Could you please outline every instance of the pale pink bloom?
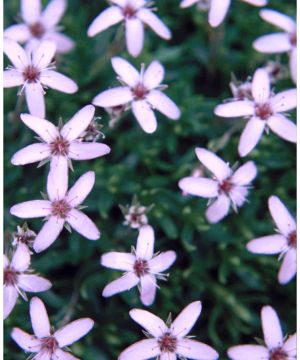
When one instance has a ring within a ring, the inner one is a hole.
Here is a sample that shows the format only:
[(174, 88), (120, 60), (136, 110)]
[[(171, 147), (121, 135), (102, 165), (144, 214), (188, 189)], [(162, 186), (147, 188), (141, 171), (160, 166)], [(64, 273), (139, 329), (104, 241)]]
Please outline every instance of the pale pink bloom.
[(251, 81), (248, 80), (244, 82), (240, 82), (235, 79), (233, 79), (230, 83), (229, 85), (232, 93), (233, 95), (233, 99), (236, 100), (247, 100), (245, 99), (253, 100), (252, 91), (252, 86)]
[(149, 335), (149, 338), (140, 341), (130, 346), (121, 353), (118, 360), (143, 360), (155, 358), (162, 360), (176, 360), (178, 356), (179, 359), (212, 360), (218, 359), (218, 353), (211, 347), (201, 342), (193, 340), (191, 336), (186, 336), (191, 330), (201, 313), (202, 306), (200, 301), (195, 301), (185, 307), (172, 323), (165, 322), (155, 315), (145, 310), (137, 309), (132, 309), (129, 313), (132, 319), (144, 328)]
[(119, 57), (114, 57), (112, 60), (112, 65), (120, 81), (124, 86), (114, 88), (105, 91), (96, 96), (93, 100), (94, 105), (106, 108), (127, 104), (131, 104), (132, 111), (142, 129), (148, 133), (153, 133), (157, 127), (157, 121), (153, 110), (157, 110), (172, 120), (178, 120), (180, 116), (180, 110), (174, 102), (161, 91), (166, 87), (160, 84), (164, 77), (164, 67), (156, 60), (150, 63), (145, 72), (143, 64), (140, 73), (127, 61)]
[(228, 349), (228, 355), (231, 360), (291, 360), (296, 359), (296, 346), (297, 348), (296, 339), (296, 333), (287, 338), (283, 336), (279, 319), (274, 309), (270, 306), (264, 306), (261, 311), (261, 319), (265, 345), (241, 345), (232, 347)]
[(65, 53), (70, 51), (74, 46), (74, 42), (68, 37), (60, 32), (60, 28), (58, 24), (64, 13), (66, 8), (67, 2), (66, 0), (50, 0), (44, 11), (41, 11), (41, 0), (21, 0), (21, 15), (23, 23), (10, 26), (4, 31), (4, 36), (20, 43), (21, 44), (25, 43), (26, 50), (30, 51), (37, 48), (43, 40), (53, 40), (56, 44), (56, 51), (59, 53)]
[(91, 330), (94, 325), (94, 321), (89, 318), (83, 318), (73, 321), (59, 329), (54, 331), (50, 324), (47, 312), (44, 303), (39, 298), (35, 297), (30, 300), (30, 317), (34, 335), (30, 335), (19, 328), (13, 328), (11, 335), (14, 341), (27, 353), (32, 353), (29, 359), (36, 360), (80, 360), (69, 352), (69, 346), (84, 336)]
[(47, 191), (49, 200), (36, 200), (24, 202), (13, 206), (10, 210), (11, 214), (21, 218), (34, 218), (45, 217), (46, 221), (34, 241), (33, 248), (36, 252), (41, 252), (50, 246), (58, 237), (66, 223), (83, 236), (90, 240), (97, 240), (100, 236), (100, 232), (94, 223), (80, 210), (80, 206), (92, 189), (95, 181), (95, 173), (90, 171), (81, 176), (76, 182), (71, 189), (67, 192), (68, 182), (68, 170), (62, 163), (57, 163), (58, 169), (54, 172), (50, 170), (47, 181)]
[[(182, 0), (180, 6), (182, 8), (186, 8), (198, 3), (200, 8), (206, 9), (209, 11), (208, 15), (208, 19), (210, 26), (215, 27), (219, 26), (223, 21), (226, 16), (228, 11), (231, 4), (231, 0)], [(264, 6), (267, 4), (267, 0), (241, 0), (251, 4), (255, 6)]]
[(17, 231), (12, 234), (13, 239), (12, 240), (12, 244), (13, 246), (17, 246), (19, 244), (24, 244), (28, 246), (29, 248), (32, 247), (34, 240), (36, 237), (36, 233), (30, 229), (29, 228), (26, 222), (21, 226), (17, 226)]
[(231, 204), (235, 212), (236, 210), (244, 204), (247, 198), (249, 186), (258, 173), (254, 162), (249, 161), (234, 171), (219, 157), (210, 151), (203, 148), (196, 148), (195, 151), (200, 162), (213, 174), (213, 178), (197, 177), (187, 177), (180, 180), (179, 185), (180, 189), (191, 195), (198, 196), (205, 198), (211, 199), (205, 214), (207, 219), (211, 223), (216, 223), (223, 219), (228, 214)]
[(290, 62), (290, 70), (292, 79), (296, 84), (297, 80), (297, 31), (296, 22), (290, 17), (277, 11), (268, 9), (264, 9), (260, 11), (260, 15), (262, 19), (278, 27), (285, 32), (276, 33), (263, 36), (254, 41), (253, 46), (257, 51), (264, 53), (283, 53), (287, 52), (289, 54)]
[(97, 16), (89, 27), (88, 30), (88, 36), (92, 37), (112, 26), (121, 22), (124, 22), (125, 28), (126, 43), (128, 52), (134, 57), (138, 56), (142, 51), (144, 40), (144, 25), (149, 26), (157, 35), (166, 40), (171, 39), (171, 33), (167, 26), (153, 13), (153, 9), (149, 8), (149, 1), (145, 0), (111, 0), (112, 6), (106, 9)]
[(217, 106), (214, 111), (216, 115), (223, 117), (245, 117), (249, 119), (243, 132), (240, 139), (238, 148), (240, 156), (244, 157), (250, 153), (255, 147), (259, 141), (265, 129), (270, 129), (280, 137), (295, 144), (297, 140), (297, 128), (295, 124), (286, 117), (285, 112), (295, 108), (297, 104), (297, 89), (291, 89), (283, 91), (275, 95), (270, 88), (270, 77), (265, 69), (260, 68), (255, 71), (252, 82), (252, 91), (253, 101), (248, 99), (239, 101), (230, 101)]
[(124, 275), (120, 278), (108, 284), (104, 289), (102, 295), (105, 297), (109, 297), (116, 294), (130, 289), (137, 285), (139, 286), (140, 298), (143, 304), (147, 306), (151, 305), (155, 299), (157, 285), (156, 278), (163, 280), (167, 280), (167, 275), (162, 272), (169, 268), (174, 262), (176, 258), (176, 255), (174, 251), (168, 251), (154, 254), (154, 241), (155, 241), (153, 228), (148, 225), (140, 227), (136, 248), (132, 253), (111, 252), (104, 254), (101, 258), (101, 265), (110, 268), (125, 271)]
[(43, 118), (45, 117), (45, 111), (44, 88), (52, 88), (59, 91), (67, 93), (74, 93), (78, 90), (78, 86), (73, 80), (62, 74), (54, 71), (55, 67), (51, 63), (55, 54), (56, 47), (54, 42), (45, 40), (35, 50), (30, 53), (26, 53), (24, 49), (16, 42), (10, 39), (6, 38), (3, 46), (4, 52), (10, 60), (13, 65), (3, 72), (3, 83), (5, 88), (20, 86), (22, 87), (18, 94), (22, 94), (24, 89), (27, 104), (30, 114)]
[(30, 258), (30, 252), (28, 248), (25, 244), (19, 244), (12, 256), (11, 263), (5, 254), (3, 257), (3, 294), (4, 298), (3, 300), (4, 306), (3, 315), (5, 320), (9, 316), (15, 305), (19, 294), (25, 301), (27, 299), (25, 292), (32, 292), (34, 293), (48, 290), (52, 285), (49, 281), (37, 275), (33, 274), (31, 269), (29, 269), (31, 259)]
[(95, 108), (91, 105), (87, 105), (76, 113), (60, 130), (49, 121), (27, 114), (21, 114), (22, 121), (38, 135), (41, 141), (40, 143), (36, 143), (29, 145), (15, 153), (11, 161), (13, 165), (23, 165), (40, 161), (45, 162), (48, 158), (51, 162), (51, 167), (54, 172), (58, 168), (57, 163), (60, 163), (67, 168), (71, 165), (71, 160), (84, 160), (93, 159), (107, 154), (111, 151), (107, 145), (94, 142), (82, 142), (81, 135), (87, 128), (91, 122), (95, 112)]
[(286, 284), (295, 276), (297, 269), (297, 237), (296, 222), (279, 198), (275, 196), (270, 196), (268, 203), (270, 213), (277, 227), (277, 234), (266, 236), (251, 240), (247, 245), (248, 250), (254, 253), (271, 255), (274, 254), (280, 254), (280, 258), (284, 258), (278, 275), (278, 279), (281, 284)]

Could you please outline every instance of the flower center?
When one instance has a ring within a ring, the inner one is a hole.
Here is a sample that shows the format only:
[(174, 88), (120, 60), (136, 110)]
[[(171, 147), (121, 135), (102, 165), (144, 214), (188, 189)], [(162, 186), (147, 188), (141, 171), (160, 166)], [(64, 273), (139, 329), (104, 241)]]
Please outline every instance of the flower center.
[(296, 248), (297, 246), (297, 233), (298, 232), (294, 231), (290, 233), (288, 237), (288, 243), (290, 247)]
[(290, 42), (293, 46), (297, 46), (297, 34), (298, 33), (294, 32), (290, 34)]
[(56, 339), (52, 336), (50, 336), (41, 339), (42, 345), (42, 349), (44, 350), (48, 353), (54, 353), (55, 349), (58, 347), (58, 343)]
[(53, 155), (58, 155), (67, 156), (69, 151), (69, 142), (63, 138), (64, 137), (59, 136), (50, 144), (50, 148)]
[(136, 13), (136, 9), (129, 4), (127, 5), (123, 8), (123, 14), (125, 18), (129, 19), (134, 17)]
[(177, 345), (177, 341), (176, 337), (175, 337), (168, 332), (167, 332), (158, 339), (158, 342), (161, 352), (166, 352), (173, 353), (176, 351)]
[(262, 104), (258, 104), (255, 109), (255, 115), (261, 119), (263, 120), (267, 120), (269, 117), (273, 115), (273, 112), (271, 107), (269, 103), (266, 103)]
[(143, 276), (148, 273), (149, 269), (148, 262), (145, 260), (136, 260), (133, 268), (137, 276), (139, 277)]
[(60, 200), (54, 201), (52, 203), (52, 215), (65, 219), (71, 209), (71, 207), (64, 198)]
[(286, 360), (288, 359), (288, 355), (282, 348), (278, 348), (273, 350), (270, 352), (270, 360)]
[(230, 181), (229, 179), (225, 179), (222, 183), (219, 184), (219, 191), (227, 194), (228, 193), (230, 192), (233, 186), (233, 185)]
[(16, 271), (15, 271), (9, 267), (6, 267), (4, 271), (4, 284), (7, 285), (14, 285), (17, 281), (17, 275)]
[(29, 27), (31, 33), (33, 37), (35, 37), (39, 39), (45, 34), (46, 30), (43, 24), (39, 22), (37, 22), (33, 24)]
[(31, 65), (28, 65), (23, 72), (23, 74), (24, 80), (30, 83), (36, 82), (39, 79), (40, 73), (39, 69)]
[(147, 94), (148, 94), (148, 90), (146, 88), (143, 84), (139, 83), (133, 90), (133, 94), (135, 98), (135, 99), (140, 100), (144, 99)]

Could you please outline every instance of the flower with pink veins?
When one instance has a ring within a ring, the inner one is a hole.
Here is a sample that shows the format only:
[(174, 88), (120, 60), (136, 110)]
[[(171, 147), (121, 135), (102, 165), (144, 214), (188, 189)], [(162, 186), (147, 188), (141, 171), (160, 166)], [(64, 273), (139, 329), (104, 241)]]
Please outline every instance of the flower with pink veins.
[(3, 299), (4, 306), (3, 315), (5, 320), (9, 316), (15, 305), (19, 295), (27, 302), (27, 298), (25, 292), (31, 292), (36, 293), (45, 291), (51, 288), (52, 285), (50, 281), (32, 273), (32, 269), (29, 269), (30, 263), (30, 252), (28, 248), (25, 244), (19, 244), (13, 254), (10, 262), (5, 254), (3, 258), (3, 291), (4, 301)]
[(172, 120), (178, 120), (180, 116), (180, 110), (174, 102), (161, 91), (166, 87), (160, 84), (164, 77), (164, 68), (157, 60), (153, 60), (145, 71), (143, 63), (140, 73), (127, 61), (119, 57), (114, 57), (111, 61), (114, 69), (118, 76), (119, 80), (124, 86), (114, 88), (105, 91), (96, 96), (93, 100), (93, 104), (101, 107), (108, 108), (126, 104), (131, 104), (132, 111), (139, 124), (144, 131), (148, 133), (153, 133), (157, 127), (157, 121), (153, 110), (157, 110)]
[[(209, 11), (208, 15), (208, 19), (210, 26), (215, 27), (219, 26), (222, 23), (226, 16), (228, 11), (231, 4), (231, 0), (182, 0), (180, 4), (180, 8), (186, 8), (198, 3), (199, 8)], [(259, 7), (267, 5), (267, 0), (241, 0), (243, 1)]]
[(79, 360), (78, 358), (72, 355), (67, 347), (77, 341), (91, 331), (94, 325), (94, 321), (89, 318), (83, 318), (73, 321), (59, 329), (54, 331), (50, 324), (47, 312), (44, 303), (39, 298), (35, 297), (30, 300), (30, 317), (34, 335), (30, 335), (19, 328), (13, 328), (11, 336), (16, 343), (27, 353), (31, 353), (30, 359), (35, 360)]
[(261, 317), (264, 340), (264, 345), (240, 345), (232, 347), (228, 349), (228, 355), (231, 360), (281, 360), (291, 360), (296, 359), (297, 346), (296, 341), (296, 333), (287, 338), (283, 336), (279, 319), (274, 309), (270, 306), (264, 306), (261, 311)]
[(241, 207), (247, 199), (248, 190), (257, 174), (257, 170), (254, 162), (249, 161), (234, 171), (219, 157), (210, 151), (203, 148), (196, 148), (195, 151), (200, 162), (213, 174), (213, 178), (197, 177), (185, 177), (179, 181), (179, 188), (186, 193), (197, 196), (210, 199), (211, 200), (205, 214), (207, 219), (211, 223), (216, 223), (223, 219), (228, 214), (231, 204), (236, 213), (238, 207)]
[(96, 240), (100, 238), (100, 232), (96, 226), (87, 215), (80, 211), (80, 206), (92, 189), (95, 181), (95, 173), (90, 171), (82, 175), (76, 182), (71, 189), (67, 192), (68, 182), (68, 169), (64, 166), (62, 166), (54, 172), (50, 170), (47, 181), (47, 191), (49, 200), (36, 200), (24, 202), (13, 206), (10, 210), (11, 214), (21, 218), (34, 218), (45, 217), (46, 221), (34, 241), (33, 248), (36, 252), (41, 252), (50, 246), (57, 238), (63, 229), (65, 222), (80, 234), (90, 240)]
[(125, 26), (125, 31), (127, 50), (131, 56), (136, 57), (141, 53), (144, 42), (144, 26), (146, 25), (150, 27), (157, 35), (166, 40), (171, 39), (171, 33), (169, 29), (153, 12), (154, 9), (149, 8), (149, 1), (145, 0), (109, 0), (113, 5), (106, 9), (97, 16), (89, 27), (88, 30), (88, 36), (92, 37), (112, 26), (121, 22), (124, 22)]
[(50, 158), (51, 163), (51, 167), (53, 171), (61, 167), (56, 165), (61, 162), (63, 166), (68, 167), (68, 163), (71, 167), (71, 160), (84, 160), (93, 159), (107, 154), (111, 151), (107, 145), (94, 142), (84, 142), (80, 140), (81, 135), (87, 128), (92, 121), (96, 109), (91, 105), (87, 105), (76, 113), (60, 130), (47, 120), (43, 119), (27, 114), (21, 114), (22, 121), (30, 128), (37, 133), (42, 142), (29, 145), (14, 154), (11, 161), (15, 165), (23, 165), (39, 161), (45, 161)]
[(75, 43), (69, 37), (61, 33), (58, 24), (66, 10), (67, 2), (66, 0), (51, 0), (43, 11), (41, 11), (41, 0), (21, 0), (21, 13), (22, 23), (13, 25), (4, 30), (4, 36), (25, 45), (26, 50), (30, 51), (37, 48), (42, 40), (51, 40), (55, 42), (56, 46), (56, 51), (59, 53), (66, 53), (73, 49)]
[(269, 9), (264, 9), (260, 11), (260, 15), (262, 19), (282, 29), (284, 32), (277, 33), (265, 35), (260, 37), (254, 41), (253, 46), (259, 52), (268, 54), (273, 53), (283, 53), (287, 52), (289, 55), (290, 71), (293, 82), (296, 83), (297, 81), (297, 29), (296, 22), (290, 17), (277, 11)]
[(236, 117), (245, 117), (249, 119), (243, 131), (240, 139), (238, 148), (240, 156), (244, 157), (250, 153), (255, 147), (259, 141), (265, 129), (267, 130), (271, 129), (276, 134), (283, 139), (290, 142), (296, 143), (297, 139), (297, 127), (285, 114), (286, 111), (296, 108), (297, 104), (297, 89), (291, 89), (283, 91), (275, 95), (270, 88), (270, 77), (265, 69), (260, 68), (255, 71), (252, 82), (252, 89), (253, 101), (248, 99), (239, 101), (230, 101), (217, 106), (214, 111), (216, 115), (227, 118)]
[(36, 49), (27, 54), (24, 49), (16, 42), (5, 37), (3, 48), (6, 55), (10, 60), (13, 65), (7, 68), (3, 74), (3, 83), (5, 88), (20, 86), (22, 87), (18, 94), (20, 95), (25, 91), (26, 102), (30, 113), (38, 117), (45, 118), (45, 111), (44, 88), (52, 88), (59, 91), (71, 94), (76, 92), (78, 88), (77, 84), (72, 80), (63, 74), (54, 71), (55, 68), (51, 62), (55, 54), (56, 46), (54, 42), (46, 40), (42, 42)]
[(105, 287), (102, 294), (105, 297), (109, 297), (116, 294), (130, 289), (139, 284), (140, 296), (141, 300), (144, 305), (149, 306), (154, 302), (157, 287), (156, 278), (166, 281), (167, 275), (162, 273), (172, 265), (176, 258), (176, 255), (174, 251), (168, 251), (154, 254), (154, 232), (152, 227), (148, 225), (140, 227), (136, 248), (133, 253), (110, 252), (105, 254), (101, 257), (101, 265), (110, 268), (125, 271), (124, 275), (120, 278), (112, 282)]
[(252, 253), (273, 255), (274, 254), (280, 254), (280, 258), (284, 258), (278, 276), (279, 284), (286, 284), (295, 276), (297, 269), (297, 237), (296, 222), (279, 198), (275, 196), (270, 196), (268, 203), (270, 213), (277, 227), (277, 234), (270, 235), (251, 240), (247, 245), (247, 249)]
[(186, 336), (191, 330), (201, 313), (202, 306), (200, 301), (195, 301), (185, 307), (172, 323), (165, 322), (155, 315), (145, 310), (137, 309), (132, 309), (129, 313), (132, 319), (144, 328), (149, 335), (147, 339), (142, 340), (130, 346), (120, 354), (118, 360), (143, 360), (155, 358), (162, 360), (176, 360), (178, 356), (180, 359), (209, 360), (213, 360), (218, 359), (218, 353), (211, 347), (201, 342), (191, 339), (191, 336)]

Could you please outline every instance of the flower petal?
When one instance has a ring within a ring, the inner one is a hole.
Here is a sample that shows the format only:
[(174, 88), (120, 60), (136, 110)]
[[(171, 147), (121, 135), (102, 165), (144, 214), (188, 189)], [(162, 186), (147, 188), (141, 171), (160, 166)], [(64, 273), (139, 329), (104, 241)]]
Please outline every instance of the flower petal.
[(39, 0), (29, 0), (31, 1), (25, 0), (21, 0), (21, 11), (22, 19), (27, 23), (32, 24), (38, 21), (40, 17), (41, 11), (41, 1)]
[(70, 345), (78, 340), (84, 336), (91, 330), (94, 325), (94, 321), (92, 319), (88, 318), (82, 318), (77, 320), (76, 320), (66, 325), (62, 328), (56, 331), (54, 334), (55, 339), (58, 341), (59, 347), (63, 348), (64, 347)]
[(20, 329), (15, 327), (12, 331), (11, 334), (12, 339), (24, 350), (33, 353), (39, 352), (41, 347), (41, 342), (40, 340), (35, 338), (35, 336), (29, 334)]
[(251, 360), (255, 360), (268, 359), (269, 355), (269, 352), (267, 348), (263, 346), (257, 345), (238, 345), (240, 346), (235, 346), (228, 349), (228, 355), (231, 360), (249, 360), (250, 356)]
[(81, 360), (79, 359), (71, 354), (71, 353), (64, 351), (59, 348), (56, 348), (53, 355), (52, 360)]
[(12, 158), (11, 161), (13, 165), (23, 165), (32, 163), (46, 159), (51, 156), (51, 153), (50, 148), (48, 144), (40, 143), (35, 143), (37, 144), (33, 144), (29, 145), (15, 153)]
[(48, 4), (44, 10), (41, 15), (41, 21), (47, 28), (51, 28), (58, 24), (58, 23), (62, 17), (65, 12), (66, 8), (67, 5), (66, 0), (51, 0)]
[(187, 339), (181, 339), (178, 341), (176, 353), (181, 356), (185, 358), (199, 360), (214, 360), (218, 359), (219, 356), (217, 352), (211, 347), (203, 343), (190, 339), (185, 338)]
[(262, 19), (284, 30), (289, 33), (295, 32), (296, 28), (296, 24), (294, 20), (290, 17), (277, 11), (269, 9), (262, 9), (259, 13)]
[(297, 353), (297, 337), (296, 333), (294, 334), (289, 336), (287, 340), (285, 342), (283, 346), (283, 349), (287, 352), (289, 356), (294, 357), (296, 357)]
[(28, 268), (30, 264), (30, 253), (29, 249), (26, 245), (22, 243), (18, 245), (16, 250), (13, 255), (10, 266), (18, 272), (22, 273), (23, 272), (28, 269)]
[(202, 305), (200, 301), (195, 301), (186, 306), (180, 313), (173, 322), (170, 328), (173, 335), (177, 337), (179, 339), (181, 339), (187, 335), (195, 324), (201, 313), (202, 307)]
[(25, 87), (25, 95), (28, 109), (30, 113), (31, 114), (35, 116), (40, 118), (44, 118), (45, 116), (45, 106), (44, 91), (40, 83), (27, 83)]
[(6, 38), (5, 38), (3, 42), (3, 50), (6, 55), (14, 66), (16, 68), (22, 70), (29, 65), (30, 61), (28, 56), (25, 51), (18, 43), (13, 40)]
[(177, 358), (177, 357), (176, 353), (162, 352), (164, 353), (161, 353), (159, 360), (176, 360)]
[(297, 271), (297, 254), (296, 249), (291, 248), (285, 255), (278, 275), (278, 279), (280, 284), (287, 284), (295, 275)]
[(169, 28), (149, 9), (145, 8), (141, 8), (137, 13), (136, 15), (139, 19), (150, 27), (157, 35), (166, 40), (172, 39), (171, 38), (171, 32)]
[(158, 90), (151, 90), (149, 94), (146, 97), (147, 101), (151, 104), (154, 109), (159, 111), (163, 114), (169, 118), (173, 120), (178, 120), (181, 114), (180, 110), (179, 109), (175, 103), (167, 96), (165, 94)]
[(130, 55), (134, 57), (137, 57), (141, 52), (143, 47), (144, 39), (144, 30), (143, 23), (137, 18), (132, 18), (127, 20), (126, 21), (125, 25), (126, 31), (126, 41), (127, 49)]
[(179, 182), (179, 186), (181, 190), (189, 194), (206, 198), (212, 198), (218, 196), (218, 182), (214, 180), (206, 178), (187, 177), (182, 179)]
[(125, 82), (128, 86), (133, 87), (138, 84), (139, 80), (139, 74), (137, 70), (127, 61), (126, 60), (121, 58), (122, 57), (113, 57), (111, 60), (112, 66), (114, 70), (124, 83)]
[(93, 143), (72, 142), (69, 147), (69, 158), (75, 160), (87, 160), (96, 158), (109, 154), (111, 150), (109, 146), (105, 145), (107, 144), (93, 142)]
[(94, 185), (95, 181), (95, 173), (92, 171), (88, 171), (80, 177), (70, 189), (66, 197), (67, 200), (69, 204), (73, 207), (75, 207), (82, 203), (86, 198), (91, 191)]
[(40, 339), (41, 338), (46, 337), (50, 335), (50, 324), (47, 312), (44, 303), (37, 297), (33, 297), (30, 302), (30, 316), (33, 330), (36, 337)]
[(14, 69), (8, 69), (10, 70), (5, 70), (3, 73), (3, 86), (4, 88), (8, 88), (22, 85), (24, 83), (24, 79), (22, 73)]
[(72, 209), (69, 214), (66, 220), (71, 226), (73, 228), (80, 234), (86, 238), (90, 240), (98, 240), (100, 237), (100, 233), (98, 229), (92, 220), (86, 215), (83, 212), (76, 209)]
[(33, 246), (34, 251), (37, 253), (43, 251), (49, 247), (57, 238), (61, 232), (63, 228), (65, 221), (64, 219), (59, 218), (52, 216), (44, 223), (44, 224), (42, 228), (36, 237)]
[(51, 282), (46, 279), (36, 275), (29, 274), (22, 274), (18, 276), (18, 286), (23, 290), (26, 292), (42, 292), (47, 290), (51, 288), (52, 285)]
[(153, 60), (146, 69), (143, 78), (143, 82), (144, 86), (148, 89), (153, 89), (160, 85), (163, 80), (164, 76), (164, 69), (162, 65), (159, 61), (155, 60)]
[(40, 82), (44, 85), (51, 88), (65, 93), (72, 94), (78, 91), (78, 87), (76, 83), (73, 80), (66, 76), (58, 72), (51, 70), (44, 70), (41, 74), (40, 78)]
[(3, 33), (4, 38), (8, 38), (15, 41), (19, 43), (23, 43), (27, 41), (30, 37), (30, 33), (29, 28), (26, 24), (14, 24), (16, 25), (12, 25), (5, 29)]
[(33, 116), (29, 114), (21, 114), (20, 117), (23, 122), (40, 137), (46, 142), (49, 143), (53, 142), (59, 134), (57, 127), (53, 125), (50, 121)]
[(268, 201), (269, 209), (269, 210), (276, 225), (278, 229), (284, 236), (288, 237), (290, 233), (291, 233), (296, 230), (296, 223), (294, 219), (291, 215), (288, 210), (285, 206), (277, 196), (271, 196)]
[(9, 266), (10, 263), (6, 255), (4, 253), (3, 255), (3, 265), (2, 263), (3, 267), (3, 271), (7, 266)]
[(208, 19), (209, 23), (212, 27), (216, 27), (220, 25), (223, 21), (228, 11), (231, 1), (232, 0), (212, 0), (209, 12), (209, 17)]
[(10, 210), (11, 214), (20, 218), (35, 218), (44, 217), (49, 215), (51, 210), (51, 204), (49, 201), (45, 200), (33, 200), (31, 201), (27, 201), (13, 206)]
[(158, 337), (165, 333), (168, 329), (166, 325), (160, 318), (148, 311), (140, 309), (132, 309), (129, 313), (130, 317), (136, 322), (140, 325), (150, 334), (154, 337)]
[(242, 133), (239, 143), (238, 149), (240, 156), (244, 157), (245, 156), (249, 154), (255, 147), (259, 141), (263, 133), (266, 124), (265, 121), (263, 121), (256, 117), (252, 117), (247, 123)]
[(14, 286), (9, 286), (4, 286), (3, 291), (3, 316), (4, 320), (9, 316), (13, 309), (16, 303), (18, 297), (18, 293)]
[(294, 83), (297, 84), (297, 48), (295, 47), (293, 47), (289, 55), (289, 62), (291, 77)]
[(134, 272), (129, 272), (127, 273), (126, 273), (121, 277), (111, 282), (107, 285), (105, 287), (102, 293), (103, 298), (104, 297), (109, 297), (121, 292), (130, 290), (132, 288), (137, 285), (140, 281), (139, 277), (137, 277)]
[(284, 236), (275, 234), (276, 235), (271, 235), (258, 238), (251, 240), (247, 245), (247, 250), (253, 253), (264, 254), (275, 254), (280, 253), (286, 250), (288, 245), (287, 240)]
[(259, 6), (259, 7), (267, 5), (268, 0), (241, 0), (243, 1), (250, 4), (255, 6)]
[(283, 336), (279, 319), (274, 309), (270, 306), (264, 306), (261, 311), (261, 315), (262, 327), (264, 335), (264, 339), (266, 344), (270, 351), (271, 348), (272, 349), (283, 346)]
[(66, 194), (68, 186), (68, 158), (64, 156), (52, 156), (50, 166), (50, 170), (48, 174), (47, 181), (47, 193), (50, 201), (54, 201), (63, 199)]
[(218, 196), (218, 197), (207, 209), (205, 213), (207, 220), (211, 223), (216, 223), (220, 221), (228, 214), (230, 207), (230, 199), (227, 195), (223, 194), (222, 194)]
[(260, 68), (255, 71), (252, 82), (252, 93), (254, 100), (255, 98), (256, 103), (260, 103), (264, 104), (269, 99), (270, 95), (270, 78), (268, 73), (264, 68)]
[(112, 252), (110, 252), (103, 255), (102, 256), (100, 261), (102, 266), (103, 266), (114, 269), (126, 271), (132, 271), (135, 260), (136, 259), (134, 255), (130, 253)]
[(270, 129), (280, 137), (285, 140), (288, 141), (295, 143), (297, 142), (297, 128), (296, 124), (291, 121), (286, 117), (280, 114), (275, 114), (277, 115), (271, 116), (268, 120), (268, 125)]
[(106, 108), (109, 107), (113, 107), (129, 103), (133, 100), (133, 96), (131, 91), (129, 87), (115, 87), (117, 88), (110, 89), (103, 92), (99, 94), (94, 98), (92, 102), (94, 105)]
[(152, 258), (154, 250), (154, 246), (155, 236), (153, 228), (149, 225), (145, 225), (140, 228), (136, 247), (136, 254), (137, 258), (146, 260), (150, 260)]
[(291, 50), (291, 45), (290, 40), (288, 34), (284, 33), (275, 33), (273, 34), (265, 35), (260, 37), (253, 42), (253, 48), (257, 51), (261, 52), (262, 53), (282, 53), (287, 52)]
[(181, 9), (182, 8), (186, 8), (191, 6), (197, 3), (200, 0), (182, 0), (180, 4)]
[(284, 112), (290, 110), (291, 110), (297, 107), (297, 90), (295, 89), (291, 89), (289, 90), (283, 91), (272, 97), (271, 97), (270, 101), (274, 112)]
[(244, 186), (250, 184), (256, 176), (257, 174), (257, 169), (255, 163), (252, 161), (248, 161), (243, 165), (236, 170), (232, 176), (231, 179), (235, 185)]
[(214, 110), (214, 112), (217, 116), (224, 117), (239, 117), (253, 115), (254, 113), (254, 104), (250, 101), (246, 100), (243, 100), (239, 101), (233, 101), (226, 103), (218, 105)]
[(33, 51), (32, 57), (32, 61), (33, 65), (37, 67), (38, 69), (43, 70), (48, 67), (48, 66), (54, 58), (56, 50), (56, 45), (54, 41), (47, 40), (43, 40), (35, 51)]
[(156, 280), (155, 276), (151, 275), (147, 274), (149, 275), (142, 276), (140, 280), (141, 282), (141, 302), (146, 306), (148, 306), (152, 305), (155, 299), (156, 291)]
[(163, 252), (149, 260), (148, 265), (149, 263), (150, 272), (153, 273), (159, 273), (164, 271), (170, 267), (174, 262), (176, 259), (176, 253), (173, 251), (165, 251), (167, 252)]
[[(128, 347), (120, 354), (118, 359), (121, 360), (143, 360), (158, 357), (156, 356), (160, 355), (160, 350), (157, 342), (156, 339), (146, 339), (135, 343)], [(172, 360), (174, 359), (169, 359)]]
[(55, 42), (56, 46), (56, 52), (62, 54), (66, 53), (73, 49), (75, 45), (75, 42), (70, 38), (64, 34), (57, 32), (52, 32), (48, 34), (47, 35), (47, 39)]
[(120, 22), (124, 19), (124, 17), (121, 10), (118, 6), (110, 6), (112, 7), (107, 8), (96, 17), (91, 24), (88, 29), (88, 36), (91, 37), (95, 36), (95, 35)]
[(141, 101), (133, 101), (132, 104), (132, 111), (139, 124), (141, 127), (145, 132), (150, 134), (156, 131), (157, 125), (157, 123), (155, 115), (149, 104), (144, 100), (139, 100)]

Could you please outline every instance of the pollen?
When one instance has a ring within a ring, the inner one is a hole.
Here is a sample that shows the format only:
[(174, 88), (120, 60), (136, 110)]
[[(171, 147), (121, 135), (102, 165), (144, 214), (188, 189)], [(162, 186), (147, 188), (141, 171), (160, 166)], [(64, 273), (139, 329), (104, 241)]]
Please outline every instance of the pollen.
[(63, 199), (61, 200), (59, 200), (52, 202), (52, 215), (56, 216), (60, 218), (65, 219), (68, 215), (68, 214), (71, 209), (71, 208), (67, 201)]

